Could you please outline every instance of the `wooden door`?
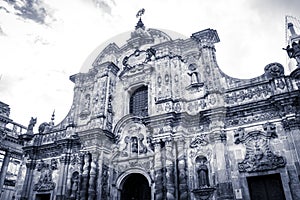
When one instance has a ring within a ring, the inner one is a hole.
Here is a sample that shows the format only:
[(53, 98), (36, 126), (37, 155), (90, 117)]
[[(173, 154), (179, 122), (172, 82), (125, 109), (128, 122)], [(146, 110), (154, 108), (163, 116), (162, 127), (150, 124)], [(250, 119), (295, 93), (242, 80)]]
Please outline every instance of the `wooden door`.
[(273, 174), (271, 175), (248, 177), (247, 179), (249, 190), (251, 200), (285, 200), (285, 197), (282, 185), (280, 174)]

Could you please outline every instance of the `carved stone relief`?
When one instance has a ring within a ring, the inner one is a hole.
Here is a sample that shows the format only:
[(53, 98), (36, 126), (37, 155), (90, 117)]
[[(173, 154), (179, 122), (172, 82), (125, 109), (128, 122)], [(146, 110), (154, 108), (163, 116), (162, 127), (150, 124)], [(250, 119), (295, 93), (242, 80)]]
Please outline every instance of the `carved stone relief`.
[(271, 63), (267, 65), (264, 70), (265, 70), (265, 73), (268, 78), (277, 78), (283, 76), (284, 76), (284, 68), (281, 64), (277, 63)]
[(37, 183), (33, 186), (33, 190), (36, 191), (41, 192), (53, 190), (55, 188), (56, 184), (53, 182), (52, 175), (53, 170), (57, 170), (57, 160), (55, 159), (51, 159), (50, 164), (49, 164), (42, 160), (38, 163), (36, 167), (37, 171), (41, 173), (41, 174)]
[(136, 123), (132, 124), (130, 124), (123, 133), (121, 137), (122, 138), (120, 142), (120, 151), (121, 149), (120, 155), (123, 157), (132, 157), (139, 155), (143, 155), (147, 153), (152, 151), (148, 143), (152, 141), (149, 140), (149, 135), (144, 125)]
[(266, 97), (269, 95), (271, 95), (271, 86), (268, 84), (263, 84), (265, 85), (260, 85), (243, 89), (236, 91), (226, 93), (224, 100), (226, 104), (235, 104), (240, 102), (244, 102), (252, 100), (258, 100)]
[(82, 111), (81, 111), (79, 116), (81, 120), (82, 119), (86, 119), (89, 116), (91, 112), (90, 111), (90, 104), (91, 96), (90, 94), (86, 94), (83, 99), (82, 104)]
[(194, 140), (193, 139), (190, 145), (191, 148), (196, 148), (200, 146), (205, 146), (209, 143), (209, 139), (207, 134), (202, 134), (198, 135)]
[(281, 156), (275, 155), (271, 150), (270, 144), (270, 140), (278, 137), (276, 131), (276, 126), (271, 123), (267, 123), (263, 125), (264, 131), (253, 131), (246, 133), (244, 129), (240, 128), (236, 131), (234, 136), (235, 140), (235, 144), (243, 143), (246, 147), (246, 153), (245, 157), (243, 161), (238, 163), (238, 168), (240, 172), (253, 172), (271, 170), (281, 167), (284, 167), (286, 163), (285, 159)]

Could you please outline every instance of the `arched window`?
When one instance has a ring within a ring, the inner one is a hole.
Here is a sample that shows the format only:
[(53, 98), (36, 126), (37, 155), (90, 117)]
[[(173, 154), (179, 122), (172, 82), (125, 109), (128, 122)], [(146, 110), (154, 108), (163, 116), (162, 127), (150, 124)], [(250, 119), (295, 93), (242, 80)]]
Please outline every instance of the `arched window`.
[(140, 87), (134, 91), (130, 98), (130, 114), (136, 115), (139, 116), (147, 116), (148, 114), (148, 90), (147, 86), (143, 86), (141, 87)]

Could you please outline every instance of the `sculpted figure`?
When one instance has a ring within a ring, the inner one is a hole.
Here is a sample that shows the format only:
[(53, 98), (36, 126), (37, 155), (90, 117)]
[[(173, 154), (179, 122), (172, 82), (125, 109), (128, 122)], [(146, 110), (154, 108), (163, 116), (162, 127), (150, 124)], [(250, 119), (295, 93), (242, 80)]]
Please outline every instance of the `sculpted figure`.
[(34, 118), (32, 116), (28, 126), (28, 132), (32, 132), (33, 131), (33, 127), (34, 127), (37, 121), (37, 118)]
[(138, 136), (139, 144), (139, 153), (147, 153), (147, 148), (144, 144), (143, 141), (144, 139), (144, 135), (143, 134), (139, 134)]
[(137, 137), (132, 137), (131, 140), (132, 144), (131, 142), (131, 151), (134, 153), (138, 153), (138, 141)]
[(208, 168), (206, 164), (205, 163), (207, 162), (207, 158), (203, 156), (200, 156), (196, 158), (196, 168), (198, 180), (199, 186), (200, 188), (204, 187), (208, 187), (209, 185)]
[(297, 62), (297, 65), (300, 66), (300, 41), (299, 39), (298, 43), (294, 42), (292, 44), (292, 48), (289, 44), (286, 48), (282, 48), (287, 51), (288, 56), (291, 58), (295, 58)]

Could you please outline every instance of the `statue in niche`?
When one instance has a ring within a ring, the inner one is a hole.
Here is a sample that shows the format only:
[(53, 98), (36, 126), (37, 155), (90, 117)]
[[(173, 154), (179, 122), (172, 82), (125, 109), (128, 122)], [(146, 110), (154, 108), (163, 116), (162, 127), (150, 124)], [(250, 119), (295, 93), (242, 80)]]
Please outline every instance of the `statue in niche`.
[(200, 82), (199, 73), (195, 70), (197, 69), (197, 65), (195, 63), (191, 63), (193, 64), (190, 64), (188, 68), (189, 70), (189, 72), (187, 74), (191, 77), (190, 80), (191, 80), (190, 84), (187, 89), (194, 88), (202, 87), (204, 84)]
[(90, 109), (90, 94), (89, 94), (85, 95), (85, 96), (82, 103), (82, 110), (79, 116), (81, 119), (86, 119), (90, 114), (89, 107)]
[(79, 180), (79, 174), (76, 170), (72, 175), (71, 182), (71, 192), (70, 199), (76, 199), (76, 195), (78, 190)]
[(87, 111), (88, 110), (90, 105), (90, 95), (88, 94), (85, 96), (84, 107)]
[(138, 136), (139, 142), (139, 153), (147, 153), (147, 147), (143, 144), (144, 136), (143, 134), (139, 134)]
[(132, 137), (131, 140), (132, 144), (131, 142), (131, 151), (134, 153), (138, 153), (138, 141), (137, 137)]
[(196, 169), (198, 180), (199, 188), (207, 187), (211, 186), (209, 184), (208, 169), (207, 164), (206, 166), (207, 158), (203, 156), (198, 156), (196, 159)]
[(198, 76), (197, 72), (192, 72), (187, 74), (190, 76), (191, 76), (191, 85), (198, 84), (199, 82)]
[(147, 145), (148, 149), (154, 151), (154, 147), (152, 142), (152, 138), (148, 136), (147, 138), (146, 136)]
[(130, 143), (130, 139), (129, 136), (127, 136), (124, 138), (125, 146), (122, 151), (121, 154), (122, 156), (127, 157), (128, 155), (128, 144)]
[(89, 171), (90, 162), (91, 158), (91, 154), (90, 153), (86, 153), (84, 156), (84, 163), (83, 170), (83, 174), (87, 175)]

